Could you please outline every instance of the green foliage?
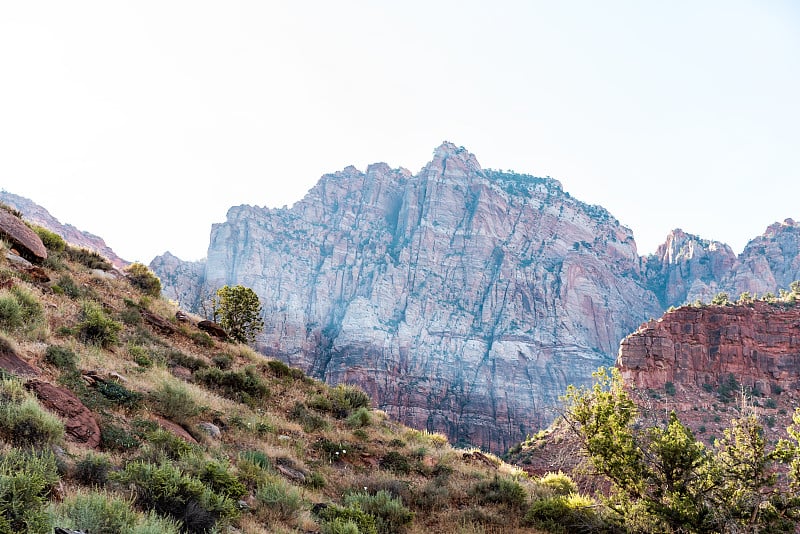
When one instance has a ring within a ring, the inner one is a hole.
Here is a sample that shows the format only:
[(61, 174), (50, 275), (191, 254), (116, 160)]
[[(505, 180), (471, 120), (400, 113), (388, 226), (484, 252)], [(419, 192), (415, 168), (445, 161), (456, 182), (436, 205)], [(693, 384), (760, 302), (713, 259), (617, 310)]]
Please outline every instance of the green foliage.
[(224, 396), (232, 400), (254, 406), (258, 401), (268, 397), (271, 392), (254, 367), (249, 366), (242, 370), (238, 371), (209, 368), (198, 370), (194, 376), (200, 382), (214, 389)]
[(245, 343), (253, 342), (257, 334), (263, 330), (264, 323), (260, 316), (262, 308), (257, 294), (251, 289), (240, 285), (231, 287), (226, 285), (217, 290), (213, 303), (213, 314), (215, 322), (219, 323), (231, 339), (238, 342)]
[(182, 473), (177, 466), (167, 463), (157, 465), (140, 462), (127, 463), (124, 470), (111, 476), (118, 482), (132, 488), (137, 505), (146, 510), (152, 510), (160, 514), (171, 517), (182, 522), (184, 531), (191, 533), (209, 533), (220, 520), (235, 517), (238, 513), (234, 502), (227, 497), (218, 495), (208, 488), (198, 479)]
[(189, 443), (180, 437), (169, 431), (161, 428), (158, 428), (146, 434), (145, 438), (146, 444), (145, 449), (140, 456), (144, 459), (150, 459), (156, 462), (160, 462), (166, 460), (176, 461), (190, 458), (198, 454), (199, 450), (197, 445)]
[(100, 424), (101, 436), (101, 446), (106, 450), (124, 451), (140, 446), (140, 441), (125, 428), (110, 423)]
[(52, 528), (45, 506), (50, 493), (59, 480), (55, 457), (51, 452), (34, 453), (12, 448), (0, 458), (0, 533), (5, 534), (21, 533), (40, 534), (49, 533)]
[(729, 373), (727, 377), (723, 380), (721, 382), (717, 389), (717, 392), (721, 401), (727, 403), (732, 401), (740, 390), (740, 386), (733, 373)]
[(63, 528), (78, 529), (95, 534), (119, 534), (129, 532), (137, 522), (137, 515), (128, 502), (117, 497), (98, 492), (81, 492), (69, 496), (56, 508), (55, 513), (58, 525)]
[(790, 289), (793, 294), (800, 295), (800, 280), (796, 281), (794, 281), (790, 283)]
[(302, 379), (306, 376), (301, 369), (294, 368), (290, 367), (285, 363), (279, 360), (269, 360), (267, 364), (269, 368), (276, 377), (281, 378), (286, 378), (290, 377), (296, 379)]
[(60, 253), (65, 250), (67, 245), (64, 239), (59, 235), (41, 226), (35, 225), (33, 229), (39, 237), (44, 245), (50, 253)]
[(122, 329), (122, 325), (108, 317), (100, 305), (91, 301), (84, 301), (82, 305), (81, 316), (81, 322), (77, 325), (76, 329), (78, 337), (84, 343), (97, 345), (106, 348), (110, 347), (118, 342), (118, 334)]
[(556, 534), (571, 534), (575, 532), (590, 532), (594, 533), (609, 532), (615, 532), (613, 522), (599, 515), (596, 503), (590, 498), (573, 493), (573, 494), (553, 496), (534, 501), (525, 515), (523, 523)]
[(332, 504), (320, 511), (321, 527), (323, 534), (377, 534), (378, 532), (374, 516), (367, 513), (358, 506), (347, 506), (345, 507), (334, 504)]
[(69, 297), (73, 299), (84, 297), (86, 296), (87, 291), (79, 287), (76, 283), (73, 278), (65, 274), (59, 278), (53, 288), (56, 293), (61, 292)]
[(403, 532), (405, 528), (414, 518), (414, 513), (405, 507), (400, 499), (393, 496), (388, 492), (382, 490), (373, 495), (365, 493), (353, 493), (345, 496), (344, 503), (347, 507), (360, 509), (374, 518), (376, 529), (379, 534), (394, 534)]
[(105, 397), (116, 404), (130, 409), (134, 409), (138, 407), (142, 398), (142, 393), (131, 391), (121, 384), (113, 381), (98, 381), (95, 388)]
[(728, 293), (724, 292), (719, 292), (712, 298), (711, 305), (717, 305), (724, 306), (730, 304), (730, 298)]
[(85, 248), (79, 248), (67, 245), (66, 250), (66, 256), (72, 261), (80, 263), (90, 269), (98, 269), (106, 271), (112, 270), (113, 266), (108, 260), (98, 253)]
[(676, 394), (676, 389), (674, 383), (670, 381), (669, 381), (665, 383), (665, 391), (668, 395), (673, 396)]
[(212, 361), (213, 365), (219, 369), (224, 370), (229, 370), (232, 366), (233, 362), (233, 358), (229, 355), (225, 354), (220, 354), (212, 357)]
[(527, 503), (528, 495), (524, 488), (516, 481), (500, 477), (496, 477), (488, 481), (481, 481), (475, 484), (470, 490), (470, 494), (478, 499), (478, 502), (482, 504), (500, 504), (514, 509), (518, 509), (522, 507)]
[(14, 297), (7, 292), (0, 292), (0, 328), (7, 331), (12, 331), (22, 326), (22, 313), (20, 305)]
[(265, 507), (269, 510), (269, 514), (283, 521), (287, 521), (296, 517), (303, 507), (303, 500), (302, 496), (298, 490), (280, 478), (274, 477), (270, 477), (258, 488), (255, 494), (256, 499), (260, 505)]
[(214, 346), (214, 342), (210, 335), (204, 332), (200, 331), (201, 332), (194, 332), (189, 336), (195, 344), (201, 347), (206, 348), (210, 348)]
[(108, 480), (109, 473), (111, 472), (112, 465), (107, 455), (103, 454), (99, 454), (89, 451), (84, 457), (77, 461), (75, 465), (74, 476), (77, 481), (82, 484), (88, 486), (104, 486)]
[(20, 307), (21, 318), (24, 325), (30, 325), (37, 321), (42, 319), (44, 315), (42, 307), (37, 298), (28, 290), (21, 286), (15, 286), (10, 289), (11, 294), (16, 300)]
[(158, 412), (167, 418), (179, 424), (183, 424), (200, 413), (200, 407), (196, 400), (194, 395), (185, 384), (175, 381), (165, 381), (159, 383), (157, 387), (150, 394), (150, 398), (154, 406)]
[(184, 367), (194, 372), (198, 370), (207, 368), (208, 366), (207, 362), (201, 359), (176, 350), (172, 350), (167, 354), (167, 359), (170, 364), (171, 365)]
[(577, 493), (578, 489), (576, 484), (569, 476), (561, 472), (556, 473), (546, 473), (539, 481), (539, 483), (550, 489), (555, 495), (562, 496), (566, 496), (572, 493)]
[(410, 473), (411, 467), (409, 460), (398, 451), (392, 450), (382, 457), (379, 464), (382, 469), (388, 470), (396, 474), (403, 475)]
[(360, 407), (350, 415), (347, 419), (347, 424), (352, 428), (362, 428), (368, 426), (372, 424), (372, 417), (370, 411), (364, 407)]
[(210, 461), (205, 464), (197, 475), (200, 480), (217, 493), (234, 499), (239, 499), (247, 494), (247, 489), (230, 470), (230, 466), (219, 461)]
[(159, 297), (162, 289), (161, 281), (148, 267), (143, 264), (136, 262), (126, 267), (125, 270), (127, 278), (133, 286), (137, 288), (147, 295), (153, 297)]
[(294, 405), (288, 414), (290, 419), (297, 422), (302, 425), (305, 432), (310, 433), (329, 428), (328, 422), (321, 416), (310, 411), (303, 403), (298, 401)]
[(64, 437), (64, 425), (58, 417), (47, 411), (41, 406), (35, 398), (26, 395), (23, 399), (0, 404), (0, 437), (6, 442), (18, 447), (45, 447), (62, 442)]
[(62, 370), (73, 371), (76, 369), (78, 358), (76, 354), (70, 348), (56, 345), (51, 345), (47, 347), (44, 358), (46, 362)]
[(19, 328), (26, 328), (35, 326), (44, 316), (42, 307), (37, 298), (29, 291), (21, 286), (14, 286), (7, 290), (0, 291), (0, 328), (8, 331), (12, 331)]

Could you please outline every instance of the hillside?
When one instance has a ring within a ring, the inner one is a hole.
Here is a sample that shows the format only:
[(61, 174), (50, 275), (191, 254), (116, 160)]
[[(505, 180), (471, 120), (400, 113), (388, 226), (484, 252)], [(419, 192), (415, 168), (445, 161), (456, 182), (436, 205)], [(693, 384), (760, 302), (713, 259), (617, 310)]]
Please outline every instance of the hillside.
[[(248, 347), (209, 337), (191, 317), (178, 321), (174, 304), (144, 292), (97, 254), (69, 246), (48, 231), (36, 230), (47, 246), (47, 257), (32, 265), (13, 252), (23, 247), (7, 235), (0, 243), (0, 387), (0, 532), (52, 532), (53, 525), (96, 533), (235, 532), (251, 533), (300, 532), (458, 532), (469, 533), (536, 532), (525, 517), (531, 504), (556, 492), (551, 483), (534, 478), (488, 454), (451, 447), (443, 435), (409, 429), (375, 408), (360, 388), (346, 385), (331, 387), (277, 361), (264, 358)], [(7, 492), (12, 485), (26, 490)]]

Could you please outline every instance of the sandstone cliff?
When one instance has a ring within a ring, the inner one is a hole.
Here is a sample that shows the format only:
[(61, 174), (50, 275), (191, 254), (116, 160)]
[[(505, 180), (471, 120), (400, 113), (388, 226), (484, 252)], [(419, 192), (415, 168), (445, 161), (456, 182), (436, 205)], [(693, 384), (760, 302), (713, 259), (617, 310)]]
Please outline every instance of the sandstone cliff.
[(107, 258), (119, 269), (126, 266), (130, 263), (121, 258), (99, 237), (90, 233), (82, 231), (69, 224), (63, 224), (49, 213), (45, 208), (26, 198), (4, 191), (0, 189), (0, 201), (20, 211), (26, 221), (38, 225), (58, 234), (70, 244), (95, 251)]
[(724, 425), (742, 408), (738, 403), (743, 392), (769, 428), (775, 428), (778, 433), (788, 425), (800, 392), (800, 306), (791, 300), (786, 302), (768, 302), (758, 301), (743, 305), (711, 306), (685, 306), (669, 312), (660, 319), (647, 322), (621, 342), (617, 363), (626, 382), (641, 394), (639, 402), (653, 413), (662, 415), (668, 410), (676, 410), (682, 420), (700, 432), (700, 436), (709, 439), (715, 430)]
[[(417, 174), (376, 163), (363, 172), (351, 167), (323, 177), (304, 199), (290, 209), (270, 209), (248, 206), (231, 207), (225, 223), (214, 225), (200, 291), (208, 293), (224, 284), (243, 284), (256, 290), (264, 305), (265, 332), (258, 339), (258, 348), (331, 382), (355, 382), (364, 387), (387, 413), (413, 426), (447, 433), (454, 440), (501, 450), (550, 421), (566, 384), (585, 383), (596, 366), (612, 362), (619, 340), (643, 320), (661, 313), (654, 295), (646, 289), (632, 234), (602, 208), (581, 203), (567, 194), (556, 180), (481, 169), (473, 154), (446, 142), (435, 151), (433, 160)], [(171, 289), (171, 275), (157, 261), (151, 265), (165, 284), (165, 293), (191, 305), (199, 300), (199, 293)]]

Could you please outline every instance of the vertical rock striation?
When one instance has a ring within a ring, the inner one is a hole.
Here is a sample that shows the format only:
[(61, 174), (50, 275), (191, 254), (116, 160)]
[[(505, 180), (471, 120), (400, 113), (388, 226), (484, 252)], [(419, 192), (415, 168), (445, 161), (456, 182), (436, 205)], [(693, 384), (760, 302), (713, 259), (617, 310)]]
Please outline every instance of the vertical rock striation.
[[(292, 209), (270, 209), (248, 206), (231, 207), (225, 223), (214, 225), (200, 290), (208, 292), (225, 284), (243, 284), (256, 290), (264, 305), (265, 332), (258, 338), (258, 348), (330, 382), (359, 383), (387, 413), (412, 426), (445, 432), (452, 440), (501, 450), (550, 421), (566, 384), (587, 382), (595, 367), (612, 362), (619, 341), (643, 320), (660, 313), (659, 303), (645, 286), (632, 234), (602, 208), (581, 203), (564, 192), (556, 180), (482, 169), (472, 154), (447, 142), (435, 150), (434, 159), (417, 174), (375, 163), (362, 172), (352, 167), (326, 176)], [(152, 266), (166, 283), (165, 292), (171, 296), (170, 275), (155, 262)], [(176, 292), (190, 303), (199, 296)]]

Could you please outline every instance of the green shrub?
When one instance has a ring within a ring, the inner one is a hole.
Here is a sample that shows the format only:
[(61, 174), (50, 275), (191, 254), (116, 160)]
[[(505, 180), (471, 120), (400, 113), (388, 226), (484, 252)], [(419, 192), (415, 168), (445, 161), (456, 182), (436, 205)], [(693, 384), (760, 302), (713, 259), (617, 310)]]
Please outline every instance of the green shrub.
[(128, 532), (137, 523), (137, 515), (127, 501), (104, 493), (96, 492), (79, 492), (69, 496), (54, 509), (57, 523), (60, 527), (72, 529), (79, 529), (92, 534), (120, 534)]
[(777, 402), (772, 398), (767, 398), (765, 402), (765, 407), (768, 408), (773, 409), (777, 407)]
[(197, 402), (194, 395), (185, 384), (171, 381), (164, 381), (159, 383), (155, 390), (150, 393), (150, 397), (155, 408), (161, 415), (179, 424), (183, 424), (200, 413), (200, 407)]
[(99, 381), (96, 385), (97, 390), (105, 397), (116, 404), (130, 409), (134, 409), (138, 407), (142, 398), (142, 393), (131, 391), (121, 384), (111, 381)]
[(75, 479), (80, 483), (87, 486), (104, 486), (108, 480), (109, 473), (111, 472), (112, 465), (107, 455), (103, 454), (98, 454), (90, 451), (83, 458), (76, 462), (74, 473)]
[(18, 302), (12, 295), (7, 292), (0, 292), (0, 328), (7, 331), (12, 331), (23, 326), (22, 314), (22, 310)]
[(676, 394), (676, 389), (674, 383), (668, 380), (665, 384), (665, 391), (668, 395), (673, 396)]
[(303, 403), (298, 401), (295, 404), (288, 414), (290, 420), (292, 420), (302, 425), (305, 432), (310, 433), (329, 428), (329, 424), (323, 417), (308, 410), (308, 409)]
[(400, 499), (392, 496), (389, 492), (381, 490), (374, 495), (363, 493), (354, 493), (346, 496), (344, 502), (348, 507), (359, 508), (374, 518), (378, 534), (393, 534), (403, 532), (405, 528), (414, 518), (414, 513), (405, 507)]
[(578, 490), (577, 486), (573, 480), (567, 475), (559, 471), (558, 473), (546, 473), (539, 481), (539, 483), (550, 489), (555, 495), (566, 496), (572, 493), (576, 493)]
[(131, 356), (136, 364), (146, 369), (152, 367), (154, 362), (143, 347), (134, 345), (128, 347), (128, 352)]
[(364, 407), (360, 407), (350, 415), (347, 419), (347, 424), (352, 428), (360, 428), (372, 425), (372, 418), (369, 410)]
[(228, 370), (232, 367), (233, 359), (230, 355), (224, 354), (212, 356), (212, 362), (215, 367), (222, 370)]
[(351, 414), (353, 410), (361, 408), (369, 408), (371, 400), (367, 394), (358, 386), (347, 384), (340, 384), (329, 390), (328, 396), (332, 404), (331, 412), (338, 418), (344, 418)]
[(411, 466), (407, 458), (397, 451), (392, 450), (388, 452), (385, 456), (383, 456), (379, 462), (381, 468), (392, 472), (399, 475), (405, 475), (411, 472)]
[(12, 449), (0, 458), (0, 533), (7, 534), (19, 533), (38, 534), (49, 534), (52, 529), (50, 519), (45, 507), (49, 495), (59, 480), (55, 456), (50, 452), (35, 453)]
[(113, 474), (113, 478), (124, 485), (132, 488), (137, 505), (146, 510), (152, 510), (158, 513), (182, 521), (185, 532), (194, 533), (208, 533), (221, 520), (235, 517), (238, 513), (235, 503), (229, 498), (215, 494), (198, 479), (182, 473), (175, 465), (168, 463), (157, 465), (140, 462), (128, 463), (122, 472)]
[(359, 506), (349, 506), (345, 507), (334, 504), (331, 504), (320, 511), (319, 516), (321, 520), (321, 530), (323, 534), (349, 534), (354, 531), (357, 534), (377, 534), (378, 532), (375, 522), (375, 518), (371, 515), (362, 510)]
[(499, 477), (495, 477), (492, 481), (480, 481), (470, 490), (470, 494), (478, 499), (480, 504), (498, 504), (506, 506), (510, 508), (520, 508), (526, 504), (528, 497), (527, 493), (523, 487), (515, 481)]
[(138, 326), (142, 325), (143, 321), (141, 313), (138, 307), (134, 306), (128, 306), (120, 312), (119, 315), (120, 320), (125, 324), (131, 326)]
[(210, 335), (204, 332), (193, 332), (190, 336), (193, 342), (197, 345), (204, 348), (210, 348), (214, 346), (214, 342)]
[(161, 293), (162, 287), (160, 279), (146, 266), (138, 262), (130, 265), (125, 269), (127, 277), (133, 286), (139, 289), (148, 296), (155, 297), (159, 297)]
[(71, 371), (75, 370), (77, 366), (78, 358), (76, 354), (70, 348), (56, 345), (51, 345), (47, 347), (44, 358), (46, 362), (59, 369)]
[(61, 276), (53, 287), (54, 291), (59, 292), (59, 291), (71, 298), (74, 299), (86, 296), (85, 291), (77, 285), (75, 281), (67, 274)]
[(44, 317), (43, 309), (39, 301), (36, 296), (22, 286), (15, 286), (10, 289), (11, 294), (16, 299), (20, 307), (21, 318), (24, 325), (31, 325), (40, 320)]
[(291, 485), (279, 478), (275, 477), (271, 477), (257, 489), (255, 496), (259, 504), (267, 509), (270, 516), (276, 517), (282, 521), (287, 521), (296, 517), (303, 507), (303, 500), (299, 491)]
[(207, 368), (208, 364), (202, 359), (186, 354), (182, 352), (173, 350), (167, 354), (167, 360), (170, 365), (184, 367), (192, 371), (192, 372)]
[(224, 396), (232, 400), (250, 405), (255, 405), (256, 401), (269, 397), (270, 391), (266, 384), (253, 367), (248, 367), (240, 371), (224, 370), (213, 368), (201, 369), (195, 373), (195, 378), (200, 382), (212, 388)]
[(97, 252), (82, 248), (73, 247), (68, 245), (66, 248), (66, 256), (72, 261), (80, 263), (90, 269), (98, 269), (108, 271), (112, 269), (113, 265), (105, 258)]
[(0, 404), (0, 437), (15, 446), (20, 447), (40, 447), (44, 448), (63, 441), (64, 435), (64, 425), (58, 417), (43, 408), (36, 399), (29, 396), (20, 402), (11, 402)]
[(567, 496), (559, 495), (534, 501), (524, 517), (523, 524), (545, 530), (555, 534), (570, 534), (574, 532), (614, 532), (620, 530), (614, 528), (613, 522), (605, 519), (596, 511), (596, 503), (590, 498), (575, 494), (571, 494)]
[(33, 229), (49, 252), (58, 254), (65, 250), (67, 245), (64, 239), (59, 235), (43, 227), (34, 224)]
[(247, 494), (247, 489), (230, 470), (230, 466), (215, 460), (206, 463), (197, 475), (199, 479), (214, 491), (222, 495), (235, 499), (239, 499)]
[(142, 517), (138, 523), (130, 530), (129, 534), (180, 534), (181, 530), (180, 525), (173, 520), (160, 516), (156, 513), (152, 511)]
[(140, 446), (140, 441), (127, 430), (111, 423), (101, 424), (101, 447), (106, 450), (110, 450), (125, 451)]
[(189, 458), (197, 455), (200, 451), (199, 447), (164, 429), (159, 428), (147, 434), (146, 441), (148, 450), (144, 450), (143, 457), (149, 452), (152, 459), (159, 462), (165, 458), (174, 461)]
[(82, 306), (81, 317), (81, 321), (77, 326), (77, 333), (80, 340), (85, 343), (98, 345), (104, 348), (107, 348), (117, 343), (118, 339), (118, 335), (123, 326), (109, 318), (98, 304), (90, 301), (84, 301)]

